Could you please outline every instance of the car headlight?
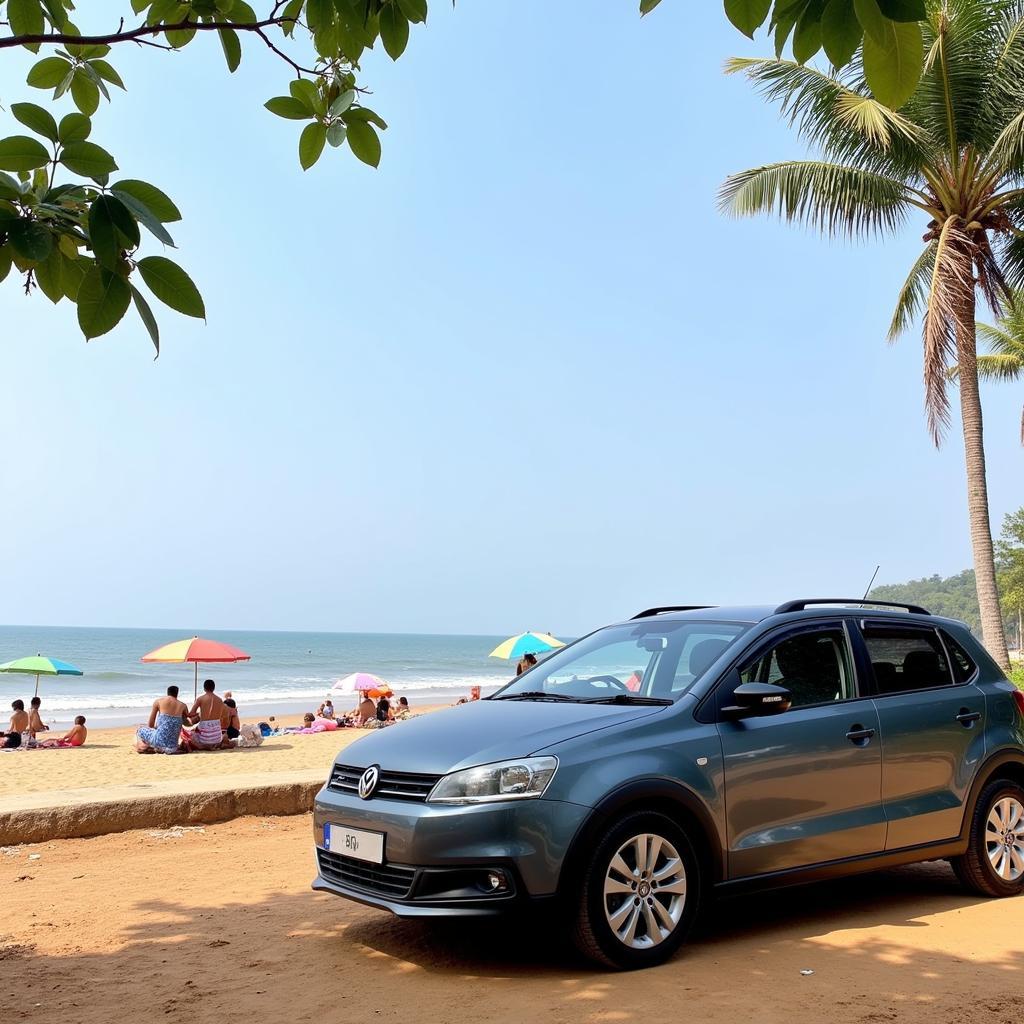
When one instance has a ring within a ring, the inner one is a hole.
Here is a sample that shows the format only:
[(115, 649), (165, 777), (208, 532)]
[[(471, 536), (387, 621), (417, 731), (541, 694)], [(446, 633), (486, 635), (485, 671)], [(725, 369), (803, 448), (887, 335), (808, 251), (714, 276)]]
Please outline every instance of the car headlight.
[(428, 798), (429, 802), (459, 804), (537, 798), (542, 796), (556, 771), (558, 762), (553, 755), (512, 760), (479, 766), (455, 772), (445, 776), (437, 783)]

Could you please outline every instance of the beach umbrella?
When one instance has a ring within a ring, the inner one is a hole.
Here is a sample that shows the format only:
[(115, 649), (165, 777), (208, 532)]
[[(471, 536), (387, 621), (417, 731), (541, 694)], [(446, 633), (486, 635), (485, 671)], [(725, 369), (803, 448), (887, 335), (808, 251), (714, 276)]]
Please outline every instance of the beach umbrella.
[(230, 645), (196, 636), (192, 638), (169, 643), (150, 652), (141, 658), (142, 663), (195, 663), (194, 696), (198, 694), (198, 667), (200, 663), (231, 663), (250, 660), (250, 655)]
[(500, 658), (508, 660), (517, 659), (527, 654), (534, 654), (545, 653), (566, 645), (550, 634), (535, 632), (525, 632), (509, 638), (500, 644), (491, 652), (490, 657)]
[(384, 680), (377, 676), (370, 673), (356, 672), (335, 681), (329, 693), (336, 695), (353, 695), (357, 693), (366, 693), (376, 697), (383, 695), (392, 696), (391, 686)]
[(34, 695), (38, 695), (40, 675), (83, 675), (83, 671), (68, 663), (52, 658), (37, 655), (33, 657), (25, 657), (0, 665), (0, 672), (7, 673), (34, 674), (36, 678)]

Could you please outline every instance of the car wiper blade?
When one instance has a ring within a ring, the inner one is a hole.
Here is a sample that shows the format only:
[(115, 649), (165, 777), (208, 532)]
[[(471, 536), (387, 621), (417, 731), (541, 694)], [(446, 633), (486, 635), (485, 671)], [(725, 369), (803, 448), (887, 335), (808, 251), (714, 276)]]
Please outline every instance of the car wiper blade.
[(655, 705), (666, 706), (673, 703), (672, 699), (645, 696), (629, 693), (618, 693), (611, 696), (582, 699), (581, 703), (632, 705)]
[(500, 695), (490, 698), (496, 700), (537, 700), (578, 702), (579, 698), (572, 697), (560, 694), (556, 694), (543, 691), (525, 691), (506, 695)]

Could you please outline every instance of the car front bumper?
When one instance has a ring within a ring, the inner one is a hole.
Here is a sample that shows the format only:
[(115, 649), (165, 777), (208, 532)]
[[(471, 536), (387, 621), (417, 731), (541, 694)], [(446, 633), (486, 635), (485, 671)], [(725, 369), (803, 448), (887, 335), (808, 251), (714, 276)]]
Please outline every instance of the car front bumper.
[[(324, 787), (316, 797), (314, 808), (314, 837), (318, 873), (312, 889), (329, 892), (406, 917), (443, 916), (487, 916), (504, 913), (556, 894), (563, 860), (589, 809), (567, 802), (539, 799), (472, 805), (443, 805), (383, 798), (362, 799)], [(384, 864), (377, 865), (356, 861), (323, 848), (325, 822), (384, 833)], [(508, 883), (500, 893), (491, 893), (478, 883), (490, 873), (500, 874)]]

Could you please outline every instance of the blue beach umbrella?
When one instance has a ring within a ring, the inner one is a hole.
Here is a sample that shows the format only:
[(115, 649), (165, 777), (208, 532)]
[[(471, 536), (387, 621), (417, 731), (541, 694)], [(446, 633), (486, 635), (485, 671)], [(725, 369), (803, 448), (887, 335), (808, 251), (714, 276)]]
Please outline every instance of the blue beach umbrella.
[(35, 691), (34, 695), (38, 695), (40, 675), (83, 675), (83, 671), (66, 662), (39, 655), (32, 657), (25, 657), (0, 665), (0, 673), (9, 673), (32, 674), (36, 675)]
[(547, 652), (565, 646), (563, 642), (547, 633), (527, 632), (509, 638), (500, 644), (491, 652), (490, 657), (502, 658), (508, 660), (517, 659), (527, 654), (537, 654)]

